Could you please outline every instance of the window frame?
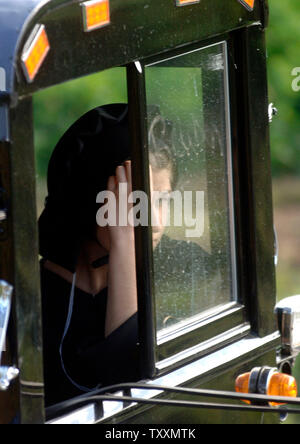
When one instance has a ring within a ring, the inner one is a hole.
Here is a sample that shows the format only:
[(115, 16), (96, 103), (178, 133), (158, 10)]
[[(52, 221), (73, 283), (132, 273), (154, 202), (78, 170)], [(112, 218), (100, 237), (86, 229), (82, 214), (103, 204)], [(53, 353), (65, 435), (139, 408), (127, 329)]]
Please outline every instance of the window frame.
[[(170, 336), (157, 343), (155, 301), (153, 282), (152, 231), (150, 227), (136, 227), (137, 274), (139, 301), (140, 332), (141, 354), (141, 367), (145, 376), (150, 377), (164, 373), (172, 368), (187, 362), (247, 335), (250, 330), (243, 292), (240, 291), (240, 252), (237, 244), (240, 236), (237, 232), (239, 228), (234, 231), (234, 239), (236, 255), (236, 288), (237, 301), (230, 303), (208, 316), (191, 325), (187, 325)], [(131, 119), (131, 133), (135, 134), (133, 142), (133, 150), (137, 170), (142, 171), (139, 179), (134, 180), (133, 187), (148, 192), (149, 188), (147, 125), (146, 100), (145, 67), (192, 51), (204, 49), (209, 46), (224, 42), (228, 49), (226, 58), (228, 78), (224, 80), (226, 100), (228, 108), (227, 115), (227, 142), (232, 153), (231, 158), (227, 160), (231, 165), (228, 172), (231, 176), (231, 183), (232, 203), (231, 214), (233, 225), (238, 228), (237, 216), (233, 209), (238, 201), (235, 194), (237, 184), (236, 175), (236, 163), (233, 159), (234, 149), (231, 143), (231, 137), (236, 120), (236, 110), (231, 100), (234, 83), (230, 77), (234, 70), (231, 56), (233, 44), (231, 36), (228, 34), (204, 41), (152, 57), (143, 59), (128, 65), (128, 95)], [(231, 237), (233, 232), (231, 227)]]

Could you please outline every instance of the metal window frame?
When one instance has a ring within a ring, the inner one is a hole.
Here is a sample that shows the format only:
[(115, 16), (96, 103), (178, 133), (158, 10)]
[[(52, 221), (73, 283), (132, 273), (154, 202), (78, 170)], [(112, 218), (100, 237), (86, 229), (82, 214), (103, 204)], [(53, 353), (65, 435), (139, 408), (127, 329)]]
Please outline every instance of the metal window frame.
[[(144, 237), (138, 235), (136, 246), (137, 256), (137, 263), (145, 265), (138, 271), (138, 275), (144, 278), (138, 278), (139, 312), (142, 317), (140, 325), (141, 361), (142, 373), (149, 378), (164, 373), (177, 366), (185, 363), (199, 355), (210, 352), (217, 347), (224, 345), (229, 341), (227, 332), (235, 327), (236, 336), (230, 336), (230, 341), (238, 340), (243, 335), (249, 333), (251, 327), (248, 323), (243, 301), (237, 299), (237, 263), (235, 249), (236, 236), (234, 231), (235, 219), (233, 206), (234, 196), (234, 189), (232, 172), (230, 106), (229, 100), (230, 92), (229, 79), (224, 79), (226, 103), (226, 125), (229, 181), (228, 185), (230, 205), (230, 229), (234, 247), (231, 243), (233, 254), (233, 270), (234, 287), (233, 292), (236, 297), (236, 301), (221, 307), (205, 319), (201, 318), (192, 325), (186, 325), (184, 329), (176, 331), (171, 337), (157, 342), (155, 325), (156, 321), (155, 302), (153, 282), (153, 268), (151, 227), (143, 227)], [(133, 63), (128, 68), (128, 79), (129, 83), (128, 94), (129, 102), (137, 104), (139, 111), (131, 109), (132, 130), (137, 135), (134, 142), (134, 157), (139, 159), (136, 167), (143, 172), (138, 182), (134, 183), (134, 188), (149, 192), (148, 151), (148, 141), (146, 123), (146, 100), (145, 67), (160, 62), (209, 47), (219, 43), (226, 44), (228, 36), (196, 44)], [(195, 347), (205, 343), (207, 347), (196, 352)], [(150, 273), (150, 279), (145, 280), (145, 270), (147, 266)], [(152, 318), (152, 326), (145, 324), (147, 318)], [(215, 337), (219, 338), (214, 342), (209, 342)], [(228, 61), (226, 56), (226, 69), (228, 70)], [(194, 354), (189, 351), (194, 350)]]
[[(232, 201), (236, 211), (231, 229), (235, 224), (237, 280), (240, 305), (229, 307), (228, 316), (222, 310), (214, 317), (195, 328), (187, 334), (174, 336), (171, 340), (157, 346), (155, 330), (155, 301), (153, 297), (153, 283), (146, 281), (139, 289), (140, 294), (147, 295), (148, 303), (141, 296), (140, 303), (141, 312), (147, 313), (141, 322), (142, 367), (146, 376), (151, 377), (165, 372), (194, 358), (189, 352), (195, 345), (224, 334), (224, 344), (220, 339), (218, 347), (226, 344), (225, 333), (233, 326), (244, 326), (261, 336), (269, 334), (276, 330), (276, 319), (268, 314), (268, 307), (275, 306), (276, 294), (273, 254), (274, 234), (268, 227), (273, 227), (271, 177), (267, 112), (268, 106), (266, 83), (265, 34), (259, 25), (241, 30), (226, 35), (230, 56), (228, 70), (230, 74), (227, 93), (230, 98), (230, 130), (232, 138), (233, 182)], [(142, 120), (136, 148), (143, 146), (143, 155), (140, 159), (140, 168), (147, 157), (147, 138), (145, 132), (146, 101), (144, 67), (154, 61), (165, 60), (169, 55), (164, 55), (140, 61), (138, 67), (134, 64), (129, 69), (134, 92), (131, 97), (134, 103), (138, 102)], [(153, 274), (150, 242), (152, 229), (148, 229), (148, 233), (137, 244), (137, 250), (146, 252), (148, 266)], [(198, 44), (197, 49), (223, 40), (220, 38)], [(153, 324), (146, 329), (144, 322), (148, 316), (153, 318)], [(187, 47), (172, 52), (173, 56), (188, 52)], [(139, 184), (140, 189), (148, 190), (146, 181)], [(259, 62), (256, 60), (258, 47), (261, 57)], [(144, 171), (143, 178), (147, 177), (147, 170), (143, 165)], [(214, 349), (207, 348), (204, 352), (208, 353)], [(267, 203), (266, 208), (262, 207), (262, 202)], [(258, 151), (257, 140), (259, 140), (260, 151)], [(139, 119), (136, 114), (132, 119)], [(238, 340), (237, 336), (230, 341)], [(148, 366), (143, 366), (146, 361)]]

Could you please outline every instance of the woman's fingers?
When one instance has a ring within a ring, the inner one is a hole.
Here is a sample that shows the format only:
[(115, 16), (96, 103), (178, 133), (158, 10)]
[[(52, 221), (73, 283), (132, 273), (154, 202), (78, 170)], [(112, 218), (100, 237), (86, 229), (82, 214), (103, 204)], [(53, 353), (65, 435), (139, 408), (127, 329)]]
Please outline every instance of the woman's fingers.
[(116, 178), (118, 183), (126, 183), (127, 181), (126, 168), (122, 165), (121, 165), (117, 167), (116, 172)]
[(116, 225), (109, 227), (110, 239), (112, 243), (117, 243), (126, 239), (131, 242), (133, 238), (133, 227), (128, 219), (129, 211), (132, 207), (132, 203), (128, 202), (128, 197), (132, 191), (131, 168), (131, 161), (126, 161), (123, 165), (119, 165), (116, 169), (115, 176), (111, 176), (108, 180), (108, 190), (113, 192), (116, 199), (115, 203), (116, 221)]
[(118, 194), (119, 188), (118, 190), (118, 185), (121, 183), (127, 183), (127, 191), (128, 195), (132, 192), (132, 188), (131, 167), (131, 161), (127, 161), (122, 165), (118, 166), (116, 169), (115, 176), (110, 176), (108, 180), (107, 186), (107, 190)]
[(125, 162), (125, 166), (127, 179), (128, 185), (128, 193), (131, 193), (132, 191), (132, 175), (131, 164), (131, 160), (130, 162), (129, 160)]
[(117, 184), (122, 183), (127, 183), (128, 185), (128, 194), (131, 193), (132, 189), (132, 185), (131, 166), (131, 161), (127, 161), (122, 165), (121, 165), (116, 168), (116, 182)]
[(107, 186), (107, 190), (110, 191), (115, 192), (116, 188), (116, 183), (115, 178), (114, 176), (110, 176), (108, 180)]

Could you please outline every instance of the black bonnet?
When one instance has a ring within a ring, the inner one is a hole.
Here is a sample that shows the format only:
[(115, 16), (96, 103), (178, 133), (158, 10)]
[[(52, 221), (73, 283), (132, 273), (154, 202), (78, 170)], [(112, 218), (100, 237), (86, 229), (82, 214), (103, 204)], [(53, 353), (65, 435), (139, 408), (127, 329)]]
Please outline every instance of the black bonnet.
[(128, 104), (112, 104), (96, 108), (83, 116), (65, 133), (55, 148), (51, 157), (48, 168), (48, 195), (45, 208), (39, 219), (39, 231), (40, 255), (74, 272), (81, 243), (84, 238), (91, 235), (96, 223), (96, 214), (97, 208), (96, 197), (99, 192), (107, 189), (107, 180), (110, 175), (114, 175), (116, 167), (130, 157), (130, 149), (128, 119)]

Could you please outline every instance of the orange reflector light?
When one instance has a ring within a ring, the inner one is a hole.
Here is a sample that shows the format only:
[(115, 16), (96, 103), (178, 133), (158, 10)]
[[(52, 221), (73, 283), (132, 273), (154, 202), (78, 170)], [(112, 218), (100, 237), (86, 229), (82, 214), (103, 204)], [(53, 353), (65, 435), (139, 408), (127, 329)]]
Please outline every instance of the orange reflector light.
[[(238, 376), (235, 382), (235, 389), (237, 393), (249, 393), (249, 386), (250, 372)], [(251, 404), (250, 401), (244, 400), (247, 404)]]
[(88, 1), (81, 4), (83, 11), (84, 28), (85, 32), (89, 32), (102, 27), (110, 23), (110, 15), (109, 0), (91, 0), (93, 1)]
[(200, 0), (176, 0), (176, 5), (179, 6), (183, 6), (192, 4), (196, 3), (200, 3)]
[(23, 70), (27, 80), (30, 83), (32, 83), (44, 61), (50, 49), (50, 46), (46, 30), (44, 25), (37, 25), (28, 41), (25, 46), (21, 59)]
[[(280, 373), (275, 371), (272, 375), (269, 381), (267, 389), (267, 395), (272, 396), (280, 396), (297, 397), (297, 384), (295, 378), (289, 375)], [(269, 403), (272, 405), (277, 405), (279, 404), (273, 403)]]
[(255, 0), (239, 0), (242, 5), (246, 7), (249, 11), (253, 11), (255, 2)]
[[(279, 396), (288, 397), (297, 397), (297, 384), (295, 378), (292, 376), (287, 374), (279, 373), (276, 369), (266, 368), (266, 371), (258, 373), (260, 369), (252, 369), (252, 372), (245, 373), (238, 376), (235, 382), (235, 390), (239, 393), (253, 393), (264, 394), (275, 397)], [(270, 402), (269, 405), (274, 406), (279, 405), (279, 403)], [(244, 402), (250, 404), (250, 401), (244, 400)], [(256, 376), (254, 375), (256, 370)]]

